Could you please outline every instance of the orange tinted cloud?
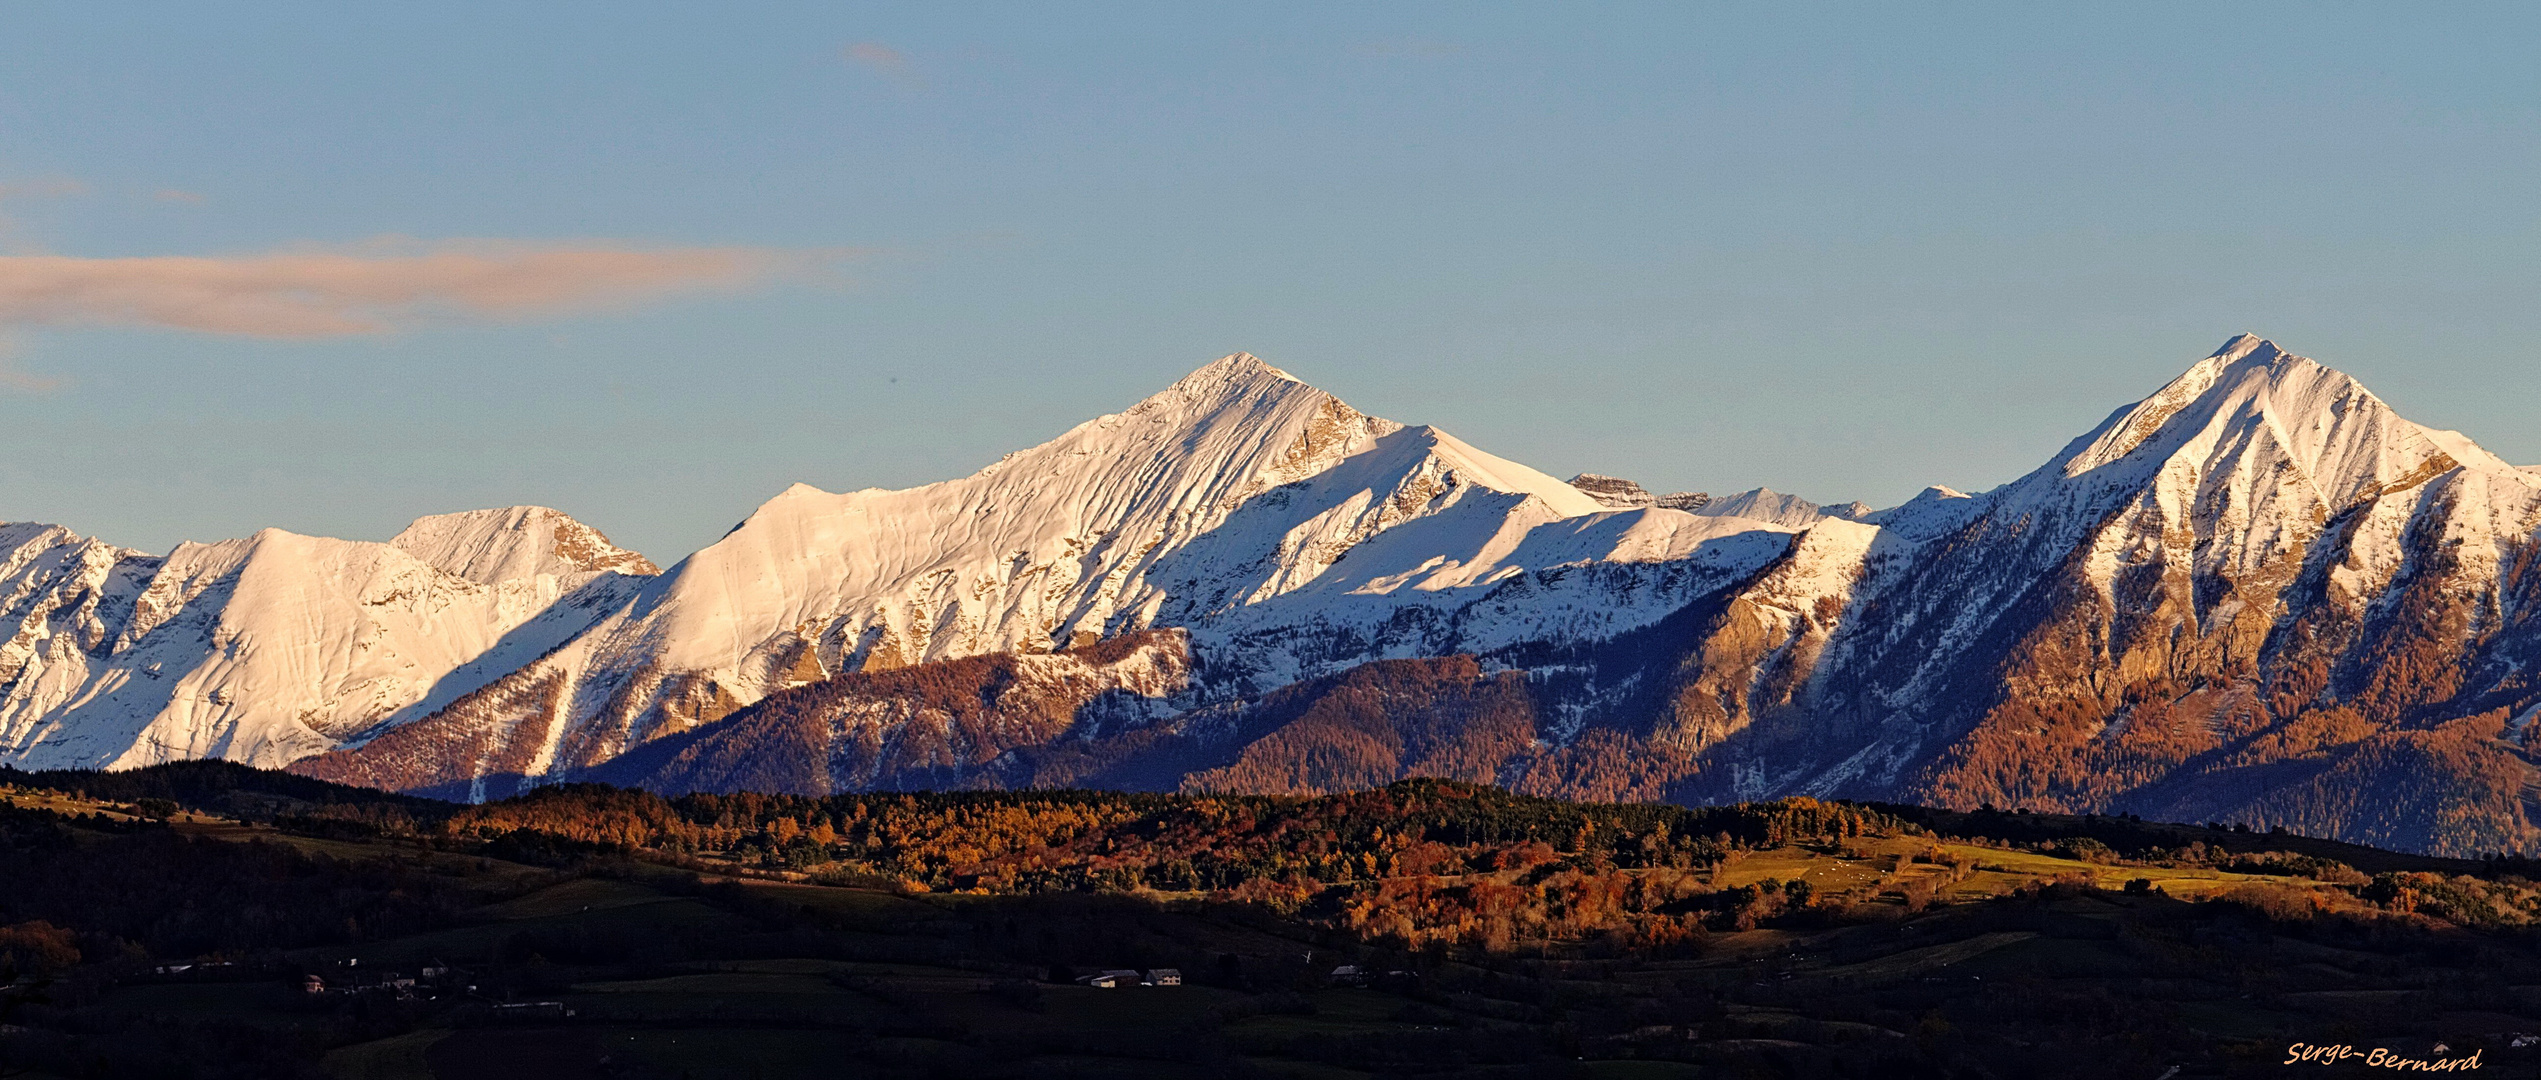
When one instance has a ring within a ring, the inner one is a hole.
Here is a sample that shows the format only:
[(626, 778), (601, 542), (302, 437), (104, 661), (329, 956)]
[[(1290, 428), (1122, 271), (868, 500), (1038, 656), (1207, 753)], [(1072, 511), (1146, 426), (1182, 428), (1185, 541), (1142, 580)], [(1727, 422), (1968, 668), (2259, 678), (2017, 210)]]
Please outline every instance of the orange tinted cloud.
[(897, 72), (907, 68), (907, 61), (904, 55), (892, 48), (875, 42), (858, 42), (848, 46), (844, 54), (852, 61), (889, 72)]
[(548, 246), (464, 240), (417, 250), (294, 251), (234, 257), (85, 258), (47, 255), (0, 256), (0, 325), (142, 325), (223, 334), (300, 338), (383, 333), (430, 320), (457, 318), (514, 318), (613, 306), (686, 293), (735, 291), (778, 279), (805, 277), (839, 256), (736, 247), (654, 249)]
[(88, 186), (82, 181), (68, 177), (49, 177), (19, 182), (0, 183), (0, 199), (46, 198), (85, 194)]
[(65, 386), (64, 379), (25, 371), (18, 368), (11, 357), (0, 355), (0, 390), (39, 394), (47, 393)]
[(904, 54), (888, 46), (874, 42), (859, 42), (847, 46), (844, 51), (845, 58), (851, 62), (864, 66), (907, 88), (915, 88), (922, 85), (923, 81)]

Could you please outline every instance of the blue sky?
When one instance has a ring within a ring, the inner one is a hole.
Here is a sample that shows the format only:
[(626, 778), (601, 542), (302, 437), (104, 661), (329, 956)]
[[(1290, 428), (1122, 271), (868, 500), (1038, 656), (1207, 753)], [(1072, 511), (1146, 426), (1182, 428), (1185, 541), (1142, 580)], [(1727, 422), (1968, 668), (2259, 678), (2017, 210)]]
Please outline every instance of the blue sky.
[(0, 21), (0, 519), (45, 519), (141, 548), (282, 528), (381, 539), (418, 514), (522, 502), (560, 506), (664, 562), (694, 550), (790, 483), (900, 486), (953, 476), (1145, 395), (1224, 352), (1250, 350), (1371, 412), (1448, 431), (1545, 471), (1627, 474), (1657, 489), (1775, 489), (1886, 505), (1934, 482), (1975, 490), (2009, 479), (2244, 328), (2356, 375), (2417, 421), (2461, 429), (2513, 461), (2541, 460), (2541, 22), (2528, 6), (2162, 5), (1591, 6), (1347, 5), (360, 5), (9, 5)]

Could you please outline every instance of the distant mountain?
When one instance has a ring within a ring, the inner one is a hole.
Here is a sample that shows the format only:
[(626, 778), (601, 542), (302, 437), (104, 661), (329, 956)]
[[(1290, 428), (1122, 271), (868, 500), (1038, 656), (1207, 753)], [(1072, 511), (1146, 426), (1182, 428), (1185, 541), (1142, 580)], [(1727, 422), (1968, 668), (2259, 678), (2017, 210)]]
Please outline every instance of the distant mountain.
[(1653, 506), (1690, 511), (1699, 511), (1711, 502), (1712, 496), (1702, 492), (1679, 492), (1655, 496), (1634, 481), (1592, 473), (1579, 473), (1567, 482), (1611, 509), (1627, 509)]
[(13, 631), (0, 653), (0, 759), (25, 767), (128, 767), (196, 757), (220, 757), (271, 767), (328, 750), (375, 727), (421, 716), (572, 637), (632, 592), (633, 578), (656, 568), (568, 516), (544, 508), (518, 507), (424, 518), (389, 543), (346, 542), (267, 529), (248, 539), (178, 546), (168, 557), (152, 557), (39, 524), (0, 524), (0, 625)]
[(1592, 473), (1580, 473), (1567, 482), (1610, 510), (1659, 507), (1706, 515), (1769, 522), (1797, 530), (1810, 527), (1825, 518), (1862, 521), (1875, 511), (1864, 503), (1855, 502), (1838, 506), (1826, 506), (1761, 487), (1734, 495), (1717, 497), (1699, 491), (1654, 495), (1632, 480)]
[(1709, 500), (1694, 511), (1715, 516), (1735, 517), (1776, 522), (1795, 529), (1805, 529), (1826, 518), (1859, 521), (1871, 514), (1873, 508), (1858, 502), (1835, 506), (1825, 506), (1761, 487), (1744, 493)]
[(1155, 396), (960, 479), (901, 491), (785, 491), (721, 540), (662, 573), (553, 511), (515, 510), (426, 519), (387, 545), (276, 534), (149, 558), (40, 526), (5, 526), (4, 614), (20, 631), (0, 652), (0, 761), (120, 765), (221, 755), (374, 786), (476, 799), (576, 777), (664, 788), (840, 790), (1052, 786), (1321, 792), (1432, 774), (1572, 797), (1721, 801), (1799, 793), (2243, 822), (2450, 855), (2538, 846), (2526, 733), (2541, 704), (2533, 540), (2541, 531), (2541, 472), (2502, 463), (2461, 435), (2412, 425), (2348, 377), (2245, 334), (2012, 483), (1973, 496), (1937, 486), (1895, 508), (1827, 507), (1776, 493), (1654, 495), (1629, 480), (1584, 473), (1564, 483), (1430, 429), (1373, 418), (1243, 353), (1207, 366)]

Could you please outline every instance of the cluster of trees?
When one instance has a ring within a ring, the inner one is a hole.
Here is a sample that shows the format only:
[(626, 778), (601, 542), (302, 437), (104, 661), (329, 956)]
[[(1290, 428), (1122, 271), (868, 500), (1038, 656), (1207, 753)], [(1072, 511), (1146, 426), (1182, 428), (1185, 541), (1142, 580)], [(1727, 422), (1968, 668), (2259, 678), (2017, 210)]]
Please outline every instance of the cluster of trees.
[[(210, 762), (131, 772), (0, 777), (167, 806), (265, 807), (268, 820), (298, 832), (357, 838), (385, 834), (421, 844), (550, 865), (609, 852), (709, 865), (798, 870), (835, 883), (994, 894), (1163, 893), (1258, 905), (1402, 948), (1462, 947), (1501, 951), (1549, 941), (1601, 941), (1619, 949), (1665, 949), (1707, 933), (1778, 919), (1847, 920), (1881, 913), (1779, 882), (1722, 889), (1711, 870), (1745, 852), (1807, 842), (1837, 852), (1852, 838), (1908, 834), (1960, 839), (2094, 863), (2203, 868), (2310, 879), (2343, 891), (2327, 899), (2314, 887), (2245, 890), (2245, 902), (2288, 917), (2339, 909), (2497, 927), (2541, 921), (2541, 901), (2522, 862), (2426, 859), (2237, 826), (2172, 826), (2121, 816), (1949, 810), (1799, 799), (1724, 807), (1575, 803), (1434, 778), (1327, 796), (1181, 795), (1059, 790), (824, 795), (700, 794), (673, 797), (597, 784), (561, 784), (485, 805), (463, 806), (371, 792)], [(199, 844), (128, 822), (116, 843), (169, 848), (153, 856), (178, 871), (211, 859), (233, 880), (203, 886), (201, 896), (232, 896), (218, 934), (186, 936), (177, 925), (118, 928), (122, 939), (183, 951), (211, 940), (273, 945), (284, 935), (257, 920), (356, 936), (444, 917), (452, 900), (378, 876), (384, 864), (332, 867), (305, 853)], [(1948, 864), (1941, 873), (1900, 873), (1881, 885), (1906, 912), (1920, 910), (1977, 867), (1936, 844), (1920, 862)], [(242, 893), (249, 883), (313, 875), (348, 879), (318, 917), (287, 899)], [(22, 876), (0, 890), (1, 925), (58, 914)], [(60, 896), (114, 891), (74, 868), (59, 877)], [(172, 904), (187, 919), (203, 919), (210, 903)]]
[(1912, 828), (1878, 809), (1804, 798), (1729, 807), (1572, 803), (1447, 780), (1413, 780), (1366, 791), (1314, 797), (1132, 794), (1078, 791), (922, 793), (809, 797), (749, 793), (664, 796), (597, 785), (560, 785), (498, 803), (461, 809), (431, 829), (447, 840), (495, 844), (514, 854), (532, 836), (557, 849), (645, 851), (806, 870), (823, 880), (925, 891), (1037, 894), (1090, 892), (1196, 894), (1315, 920), (1402, 949), (1457, 945), (1499, 952), (1535, 942), (1595, 940), (1615, 950), (1673, 948), (1714, 929), (1742, 929), (1807, 906), (1805, 884), (1713, 889), (1706, 871), (1746, 851), (1811, 840), (1833, 843)]
[(1415, 779), (1368, 791), (1308, 798), (1064, 791), (867, 794), (819, 797), (754, 794), (663, 796), (595, 785), (561, 785), (503, 802), (462, 809), (431, 828), (444, 836), (485, 841), (529, 830), (580, 843), (683, 854), (705, 854), (892, 878), (921, 888), (1023, 892), (1148, 889), (1173, 892), (1216, 892), (1268, 885), (1320, 886), (1410, 876), (1532, 870), (1549, 865), (1587, 871), (1709, 867), (1734, 848), (1773, 847), (1796, 839), (1892, 832), (1900, 824), (1877, 809), (1805, 798), (1730, 807), (1570, 803), (1451, 781)]

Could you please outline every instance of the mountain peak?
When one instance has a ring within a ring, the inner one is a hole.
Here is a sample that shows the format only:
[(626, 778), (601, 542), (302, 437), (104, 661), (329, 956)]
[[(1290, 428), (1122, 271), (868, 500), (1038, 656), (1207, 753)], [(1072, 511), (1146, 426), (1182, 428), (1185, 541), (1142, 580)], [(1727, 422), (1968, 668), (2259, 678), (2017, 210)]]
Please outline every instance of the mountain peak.
[(1692, 512), (1711, 516), (1743, 518), (1773, 522), (1792, 528), (1806, 528), (1826, 517), (1856, 518), (1870, 511), (1857, 503), (1838, 508), (1829, 508), (1808, 500), (1760, 487), (1742, 493), (1704, 500)]
[(1129, 418), (1185, 425), (1211, 423), (1211, 419), (1254, 413), (1280, 400), (1319, 401), (1332, 396), (1249, 353), (1236, 352), (1205, 365), (1117, 414), (1098, 418), (1088, 424), (1107, 428)]
[(1618, 509), (1627, 509), (1654, 505), (1658, 498), (1636, 482), (1623, 478), (1594, 473), (1582, 472), (1569, 479), (1567, 483), (1585, 493), (1606, 507)]
[(2284, 353), (2271, 341), (2249, 332), (2243, 332), (2229, 339), (2208, 358), (2230, 363), (2253, 357), (2268, 361)]
[[(2011, 515), (2050, 513), (2078, 529), (2130, 504), (2139, 512), (2109, 537), (2150, 539), (2164, 527), (2195, 539), (2197, 574), (2253, 573), (2305, 545), (2324, 523), (2359, 506), (2401, 496), (2461, 471), (2530, 491), (2531, 484), (2467, 437), (2411, 423), (2350, 376), (2251, 335), (2241, 335), (2147, 398), (2116, 411), (2044, 467), (2001, 491), (1996, 507)], [(2112, 548), (2111, 566), (2141, 558), (2130, 549)]]
[(421, 517), (391, 540), (390, 544), (441, 570), (484, 585), (545, 574), (565, 575), (606, 571), (642, 576), (659, 573), (658, 568), (638, 553), (617, 547), (597, 530), (560, 511), (541, 506), (514, 506)]
[(1265, 377), (1303, 384), (1296, 377), (1247, 352), (1237, 351), (1199, 368), (1175, 383), (1176, 388), (1209, 386), (1235, 382), (1242, 382)]
[(2410, 423), (2352, 377), (2245, 332), (2152, 395), (2115, 413), (2070, 448), (2060, 464), (2063, 476), (2076, 477), (2130, 461), (2151, 470), (2177, 458), (2202, 476), (2230, 470), (2227, 461), (2257, 450), (2304, 476), (2318, 499), (2332, 509), (2404, 477), (2492, 459), (2465, 439)]

